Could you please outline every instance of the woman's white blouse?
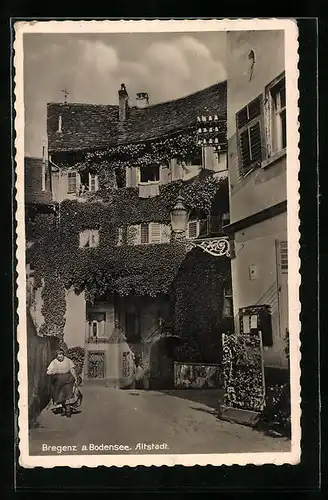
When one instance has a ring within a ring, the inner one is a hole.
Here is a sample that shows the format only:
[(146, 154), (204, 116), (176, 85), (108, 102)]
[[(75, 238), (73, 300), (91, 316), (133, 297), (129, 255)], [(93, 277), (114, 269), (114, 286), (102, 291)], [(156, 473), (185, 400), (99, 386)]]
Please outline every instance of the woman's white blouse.
[(74, 364), (72, 360), (66, 357), (64, 357), (63, 361), (60, 361), (56, 358), (50, 363), (47, 369), (47, 373), (48, 375), (59, 374), (67, 373), (74, 369)]

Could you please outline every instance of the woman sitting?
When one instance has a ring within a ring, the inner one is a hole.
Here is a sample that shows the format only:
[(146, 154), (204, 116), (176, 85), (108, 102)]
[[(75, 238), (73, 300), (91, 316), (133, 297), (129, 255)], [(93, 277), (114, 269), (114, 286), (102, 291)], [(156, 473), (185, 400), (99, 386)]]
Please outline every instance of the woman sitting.
[(77, 378), (73, 361), (70, 358), (66, 357), (62, 349), (58, 349), (56, 353), (56, 357), (49, 365), (46, 373), (52, 377), (52, 398), (54, 405), (61, 405), (62, 409), (62, 415), (64, 416), (71, 417), (72, 411), (71, 405), (69, 404), (69, 400), (72, 399), (74, 392), (74, 388), (77, 383)]

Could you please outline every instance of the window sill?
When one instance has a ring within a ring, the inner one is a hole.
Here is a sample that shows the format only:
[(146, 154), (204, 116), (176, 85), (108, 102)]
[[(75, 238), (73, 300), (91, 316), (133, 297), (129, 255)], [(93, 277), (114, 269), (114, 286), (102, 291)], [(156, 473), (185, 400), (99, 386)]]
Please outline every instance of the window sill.
[(286, 156), (287, 152), (285, 147), (284, 149), (279, 151), (272, 156), (262, 161), (261, 167), (264, 168), (266, 168), (272, 165), (282, 158)]

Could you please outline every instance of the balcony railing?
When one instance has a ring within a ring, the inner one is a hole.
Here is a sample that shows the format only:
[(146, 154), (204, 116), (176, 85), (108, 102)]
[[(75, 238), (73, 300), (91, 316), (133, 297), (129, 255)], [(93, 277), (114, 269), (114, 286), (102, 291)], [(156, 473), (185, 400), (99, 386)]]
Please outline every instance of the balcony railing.
[(142, 198), (147, 198), (154, 197), (158, 195), (159, 195), (159, 185), (160, 185), (159, 181), (152, 181), (154, 182), (141, 183), (140, 182), (138, 186), (139, 190), (139, 197)]
[(86, 339), (86, 343), (96, 344), (109, 343), (110, 343), (110, 339), (107, 337), (89, 337)]

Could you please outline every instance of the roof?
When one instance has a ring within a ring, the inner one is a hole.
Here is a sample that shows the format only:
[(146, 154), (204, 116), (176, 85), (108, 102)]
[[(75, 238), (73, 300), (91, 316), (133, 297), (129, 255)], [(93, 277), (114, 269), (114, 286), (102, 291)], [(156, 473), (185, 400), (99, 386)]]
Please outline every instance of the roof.
[[(197, 116), (209, 114), (217, 115), (219, 119), (226, 120), (227, 114), (227, 83), (224, 81), (182, 98), (150, 106), (143, 109), (130, 108), (127, 119), (121, 123), (118, 119), (118, 105), (104, 105), (69, 103), (48, 103), (47, 110), (48, 148), (50, 153), (64, 151), (82, 151), (100, 149), (117, 145), (151, 140), (183, 131), (196, 125)], [(61, 116), (62, 132), (58, 131), (59, 116)]]
[(46, 190), (42, 192), (42, 168), (43, 160), (39, 158), (29, 157), (25, 157), (24, 161), (25, 173), (25, 203), (28, 204), (32, 203), (35, 204), (47, 204), (52, 203), (52, 196), (50, 182), (50, 176), (47, 168), (46, 170), (46, 179), (45, 186)]

